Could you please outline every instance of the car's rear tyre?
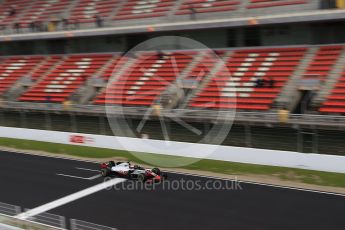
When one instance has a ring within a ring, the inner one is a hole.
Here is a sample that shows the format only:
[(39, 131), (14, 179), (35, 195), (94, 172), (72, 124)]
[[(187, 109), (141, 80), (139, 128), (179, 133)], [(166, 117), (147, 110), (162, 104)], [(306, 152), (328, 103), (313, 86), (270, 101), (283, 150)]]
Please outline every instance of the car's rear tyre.
[(106, 177), (109, 176), (110, 172), (110, 170), (105, 168), (103, 169), (101, 169), (101, 175), (102, 177)]
[(151, 171), (156, 174), (159, 175), (161, 175), (161, 172), (159, 168), (153, 168)]
[(139, 182), (145, 182), (146, 178), (144, 174), (138, 174), (137, 179)]

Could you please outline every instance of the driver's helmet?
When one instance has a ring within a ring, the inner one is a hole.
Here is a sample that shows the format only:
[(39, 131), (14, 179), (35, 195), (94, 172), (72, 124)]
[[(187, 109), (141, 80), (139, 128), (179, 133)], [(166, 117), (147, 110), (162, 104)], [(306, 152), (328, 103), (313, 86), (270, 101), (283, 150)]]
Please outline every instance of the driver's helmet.
[(138, 165), (134, 165), (134, 169), (139, 169), (139, 166)]

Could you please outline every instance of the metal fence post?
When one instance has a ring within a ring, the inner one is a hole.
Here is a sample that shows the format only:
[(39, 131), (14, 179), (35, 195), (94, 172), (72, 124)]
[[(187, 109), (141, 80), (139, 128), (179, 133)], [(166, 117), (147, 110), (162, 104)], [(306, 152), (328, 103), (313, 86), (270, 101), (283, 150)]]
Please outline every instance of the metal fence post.
[(51, 121), (50, 115), (49, 112), (45, 112), (45, 122), (46, 130), (52, 130)]
[[(211, 129), (210, 126), (210, 124), (208, 123), (204, 123), (204, 131), (203, 129), (204, 133), (209, 133)], [(209, 142), (211, 142), (210, 138), (211, 139), (208, 135), (205, 135), (205, 143), (208, 144), (212, 144)]]
[(5, 126), (6, 122), (5, 121), (4, 111), (2, 110), (0, 110), (0, 121), (2, 126)]
[(303, 135), (301, 130), (299, 126), (298, 125), (297, 132), (297, 152), (298, 152), (302, 153), (303, 151)]
[(99, 116), (99, 130), (100, 134), (106, 135), (105, 126), (105, 120), (103, 116)]
[(76, 120), (75, 115), (74, 113), (70, 113), (71, 128), (72, 133), (73, 132), (77, 132), (77, 124)]
[(318, 139), (318, 130), (314, 128), (313, 130), (314, 136), (313, 134), (312, 152), (314, 153), (318, 153), (319, 140)]
[(63, 216), (61, 216), (59, 217), (60, 221), (60, 225), (62, 229), (66, 229), (66, 218)]
[(245, 130), (245, 141), (246, 147), (252, 147), (252, 137), (251, 128), (250, 124), (245, 124), (244, 128)]
[(20, 110), (20, 124), (21, 128), (26, 128), (26, 115), (24, 111)]
[(71, 230), (76, 230), (77, 229), (76, 226), (76, 220), (75, 219), (71, 219), (70, 222), (70, 224)]

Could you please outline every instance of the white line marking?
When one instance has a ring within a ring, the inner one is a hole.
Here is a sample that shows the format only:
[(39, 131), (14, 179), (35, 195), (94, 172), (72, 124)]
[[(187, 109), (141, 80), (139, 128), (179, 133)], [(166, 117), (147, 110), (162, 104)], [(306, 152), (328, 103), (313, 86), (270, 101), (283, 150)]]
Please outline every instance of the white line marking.
[(120, 183), (122, 183), (127, 180), (125, 179), (120, 178), (116, 178), (91, 187), (75, 193), (51, 202), (41, 206), (20, 214), (15, 217), (24, 220), (29, 218), (40, 214), (56, 208), (66, 204), (82, 198), (97, 192), (103, 190)]
[(55, 175), (61, 176), (73, 178), (87, 180), (89, 179), (87, 178), (76, 176), (64, 174), (57, 174)]
[[(321, 194), (338, 196), (345, 197), (345, 194), (328, 192), (318, 190), (306, 189), (296, 187), (282, 186), (272, 184), (268, 184), (256, 182), (244, 181), (240, 181), (247, 184), (252, 184), (262, 186), (271, 187), (282, 188), (292, 190), (302, 191), (306, 192), (317, 193)], [(74, 159), (67, 157), (51, 156), (32, 153), (28, 153), (23, 151), (7, 150), (2, 150), (5, 152), (10, 152), (33, 156), (60, 159), (72, 161), (82, 162), (98, 164), (100, 162), (83, 159)], [(167, 172), (176, 173), (174, 174), (183, 175), (187, 175), (205, 178), (215, 179), (217, 177), (206, 176), (202, 175), (185, 173), (170, 171), (164, 170)], [(221, 180), (228, 180), (230, 179), (222, 178), (218, 178)]]
[(99, 174), (88, 178), (89, 180), (93, 180), (101, 177), (101, 175)]
[(76, 167), (76, 169), (88, 171), (96, 172), (100, 172), (100, 170), (97, 170), (85, 168)]
[(72, 175), (64, 174), (57, 174), (55, 175), (61, 176), (73, 178), (87, 180), (93, 180), (98, 178), (102, 176), (99, 174), (89, 177), (81, 177)]

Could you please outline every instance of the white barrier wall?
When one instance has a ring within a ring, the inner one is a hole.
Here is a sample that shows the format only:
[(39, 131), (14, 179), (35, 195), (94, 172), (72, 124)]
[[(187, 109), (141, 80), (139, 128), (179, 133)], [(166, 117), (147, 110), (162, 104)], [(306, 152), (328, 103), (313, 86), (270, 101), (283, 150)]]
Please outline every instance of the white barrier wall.
[(345, 173), (345, 156), (340, 156), (317, 154), (309, 154), (294, 152), (270, 150), (250, 148), (225, 146), (219, 146), (203, 144), (197, 144), (178, 142), (170, 142), (155, 140), (108, 136), (72, 133), (40, 130), (16, 128), (4, 127), (0, 127), (0, 137), (14, 138), (39, 141), (95, 147), (151, 153), (198, 158), (227, 161), (265, 165), (277, 166), (334, 172)]

